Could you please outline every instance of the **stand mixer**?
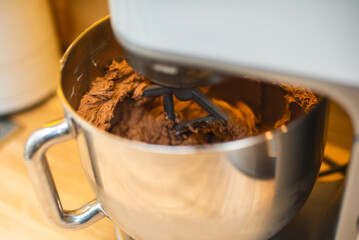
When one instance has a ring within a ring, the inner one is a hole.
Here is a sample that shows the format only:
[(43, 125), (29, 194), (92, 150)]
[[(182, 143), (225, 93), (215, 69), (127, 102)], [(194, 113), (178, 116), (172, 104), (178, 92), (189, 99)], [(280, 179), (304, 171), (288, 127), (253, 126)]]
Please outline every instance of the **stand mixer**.
[[(182, 100), (194, 99), (209, 113), (207, 117), (175, 126), (179, 132), (185, 125), (200, 121), (224, 120), (228, 117), (214, 106), (198, 88), (202, 86), (225, 81), (226, 77), (249, 75), (254, 78), (306, 87), (341, 104), (350, 115), (354, 127), (355, 137), (334, 238), (340, 240), (358, 239), (359, 191), (356, 185), (359, 179), (359, 109), (356, 104), (359, 100), (359, 3), (348, 0), (339, 3), (324, 1), (291, 2), (280, 0), (268, 3), (263, 1), (182, 1), (178, 2), (131, 0), (110, 0), (111, 19), (105, 18), (86, 31), (72, 44), (63, 57), (58, 92), (65, 111), (65, 119), (45, 125), (30, 136), (25, 147), (25, 159), (33, 185), (46, 215), (57, 226), (73, 229), (85, 227), (106, 216), (125, 232), (135, 239), (180, 239), (270, 239), (297, 214), (309, 195), (316, 179), (324, 147), (326, 99), (322, 99), (315, 109), (295, 122), (253, 137), (224, 143), (195, 146), (164, 146), (131, 141), (100, 130), (88, 123), (77, 114), (80, 99), (94, 79), (102, 74), (109, 61), (125, 54), (131, 66), (157, 85), (146, 88), (144, 95), (148, 97), (164, 96), (164, 107), (168, 118), (174, 119), (172, 99), (173, 95)], [(76, 139), (86, 176), (96, 196), (95, 200), (74, 211), (63, 209), (45, 154), (52, 145), (71, 139)]]
[(156, 1), (110, 0), (111, 22), (116, 37), (126, 50), (130, 65), (137, 71), (158, 84), (174, 88), (184, 88), (215, 83), (221, 80), (221, 75), (226, 74), (242, 75), (246, 74), (275, 82), (282, 81), (306, 87), (335, 100), (349, 113), (354, 126), (355, 134), (350, 163), (335, 234), (335, 240), (359, 239), (359, 189), (356, 185), (359, 181), (359, 108), (357, 104), (359, 99), (359, 2), (351, 0), (341, 1), (289, 1), (279, 0), (267, 2), (263, 1), (182, 1), (178, 2)]

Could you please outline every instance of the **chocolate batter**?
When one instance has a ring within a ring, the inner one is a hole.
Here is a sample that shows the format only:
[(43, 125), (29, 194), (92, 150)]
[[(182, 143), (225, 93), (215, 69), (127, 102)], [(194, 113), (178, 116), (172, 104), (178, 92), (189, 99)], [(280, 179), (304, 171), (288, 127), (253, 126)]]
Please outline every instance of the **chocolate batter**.
[[(170, 145), (190, 145), (229, 141), (239, 139), (258, 134), (287, 123), (309, 111), (318, 101), (318, 97), (310, 91), (300, 88), (294, 88), (284, 84), (278, 85), (263, 83), (248, 77), (230, 79), (218, 85), (205, 87), (200, 89), (212, 98), (212, 102), (226, 112), (231, 118), (227, 121), (216, 121), (208, 123), (198, 123), (188, 127), (186, 132), (178, 136), (173, 128), (175, 123), (168, 119), (164, 114), (162, 97), (150, 99), (143, 96), (143, 90), (152, 83), (138, 74), (129, 66), (125, 59), (120, 62), (113, 61), (104, 77), (99, 77), (91, 84), (89, 92), (82, 97), (78, 111), (81, 116), (98, 128), (129, 139), (155, 144)], [(181, 101), (174, 99), (174, 105), (176, 116), (176, 124), (205, 116), (209, 114), (193, 101)]]

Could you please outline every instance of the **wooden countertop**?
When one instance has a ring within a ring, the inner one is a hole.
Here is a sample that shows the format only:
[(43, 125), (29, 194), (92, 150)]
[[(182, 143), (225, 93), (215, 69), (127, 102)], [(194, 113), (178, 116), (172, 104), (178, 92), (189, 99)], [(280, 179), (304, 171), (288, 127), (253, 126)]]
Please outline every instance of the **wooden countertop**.
[[(37, 128), (45, 123), (62, 117), (63, 113), (60, 102), (57, 96), (53, 96), (41, 104), (27, 111), (12, 115), (11, 119), (20, 126), (4, 140), (0, 142), (0, 239), (9, 240), (22, 239), (46, 239), (59, 240), (65, 239), (112, 240), (116, 239), (114, 227), (110, 220), (104, 219), (85, 229), (73, 231), (59, 229), (49, 224), (41, 211), (41, 207), (35, 196), (24, 162), (23, 155), (24, 145), (29, 135)], [(48, 153), (49, 162), (64, 208), (70, 209), (77, 208), (95, 197), (84, 175), (74, 140), (54, 146)], [(328, 140), (325, 155), (341, 164), (347, 162), (349, 158), (352, 133), (350, 122), (348, 118), (338, 106), (332, 104), (329, 123)], [(334, 178), (342, 177), (340, 174), (320, 179), (324, 181), (329, 181)], [(327, 168), (323, 164), (323, 169)]]

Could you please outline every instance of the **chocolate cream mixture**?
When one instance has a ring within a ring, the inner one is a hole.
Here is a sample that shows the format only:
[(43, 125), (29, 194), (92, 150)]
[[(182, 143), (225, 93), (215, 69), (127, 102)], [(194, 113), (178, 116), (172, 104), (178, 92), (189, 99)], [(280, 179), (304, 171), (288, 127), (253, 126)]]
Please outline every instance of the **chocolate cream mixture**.
[[(284, 84), (279, 85), (263, 83), (248, 77), (230, 79), (220, 84), (200, 88), (203, 92), (210, 96), (213, 103), (223, 110), (230, 116), (230, 120), (196, 124), (187, 128), (179, 137), (173, 127), (175, 123), (168, 119), (164, 114), (162, 97), (154, 98), (147, 98), (143, 96), (144, 89), (153, 83), (134, 72), (125, 59), (120, 62), (113, 61), (109, 67), (105, 76), (96, 78), (91, 84), (88, 92), (82, 97), (78, 111), (82, 117), (98, 128), (125, 138), (154, 144), (171, 145), (191, 145), (221, 142), (239, 139), (258, 134), (285, 124), (308, 112), (318, 101), (318, 97), (310, 91), (300, 88), (294, 88)], [(203, 117), (209, 114), (193, 101), (180, 101), (174, 98), (174, 105), (176, 116), (176, 123), (183, 122)]]

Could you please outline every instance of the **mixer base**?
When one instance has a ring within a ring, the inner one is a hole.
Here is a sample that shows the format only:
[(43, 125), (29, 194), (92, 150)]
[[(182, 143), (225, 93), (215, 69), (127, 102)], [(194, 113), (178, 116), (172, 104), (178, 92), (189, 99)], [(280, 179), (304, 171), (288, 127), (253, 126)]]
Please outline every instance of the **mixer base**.
[(115, 227), (116, 236), (117, 240), (134, 240), (134, 239), (130, 237), (119, 229), (118, 227)]
[(289, 224), (273, 237), (268, 240), (285, 240), (289, 239), (294, 240), (316, 240), (321, 239), (330, 240), (334, 239), (334, 232), (336, 228), (336, 223), (340, 202), (342, 189), (344, 184), (343, 178), (336, 181), (324, 182), (319, 179), (316, 183), (312, 192), (306, 203), (297, 215), (291, 220)]

